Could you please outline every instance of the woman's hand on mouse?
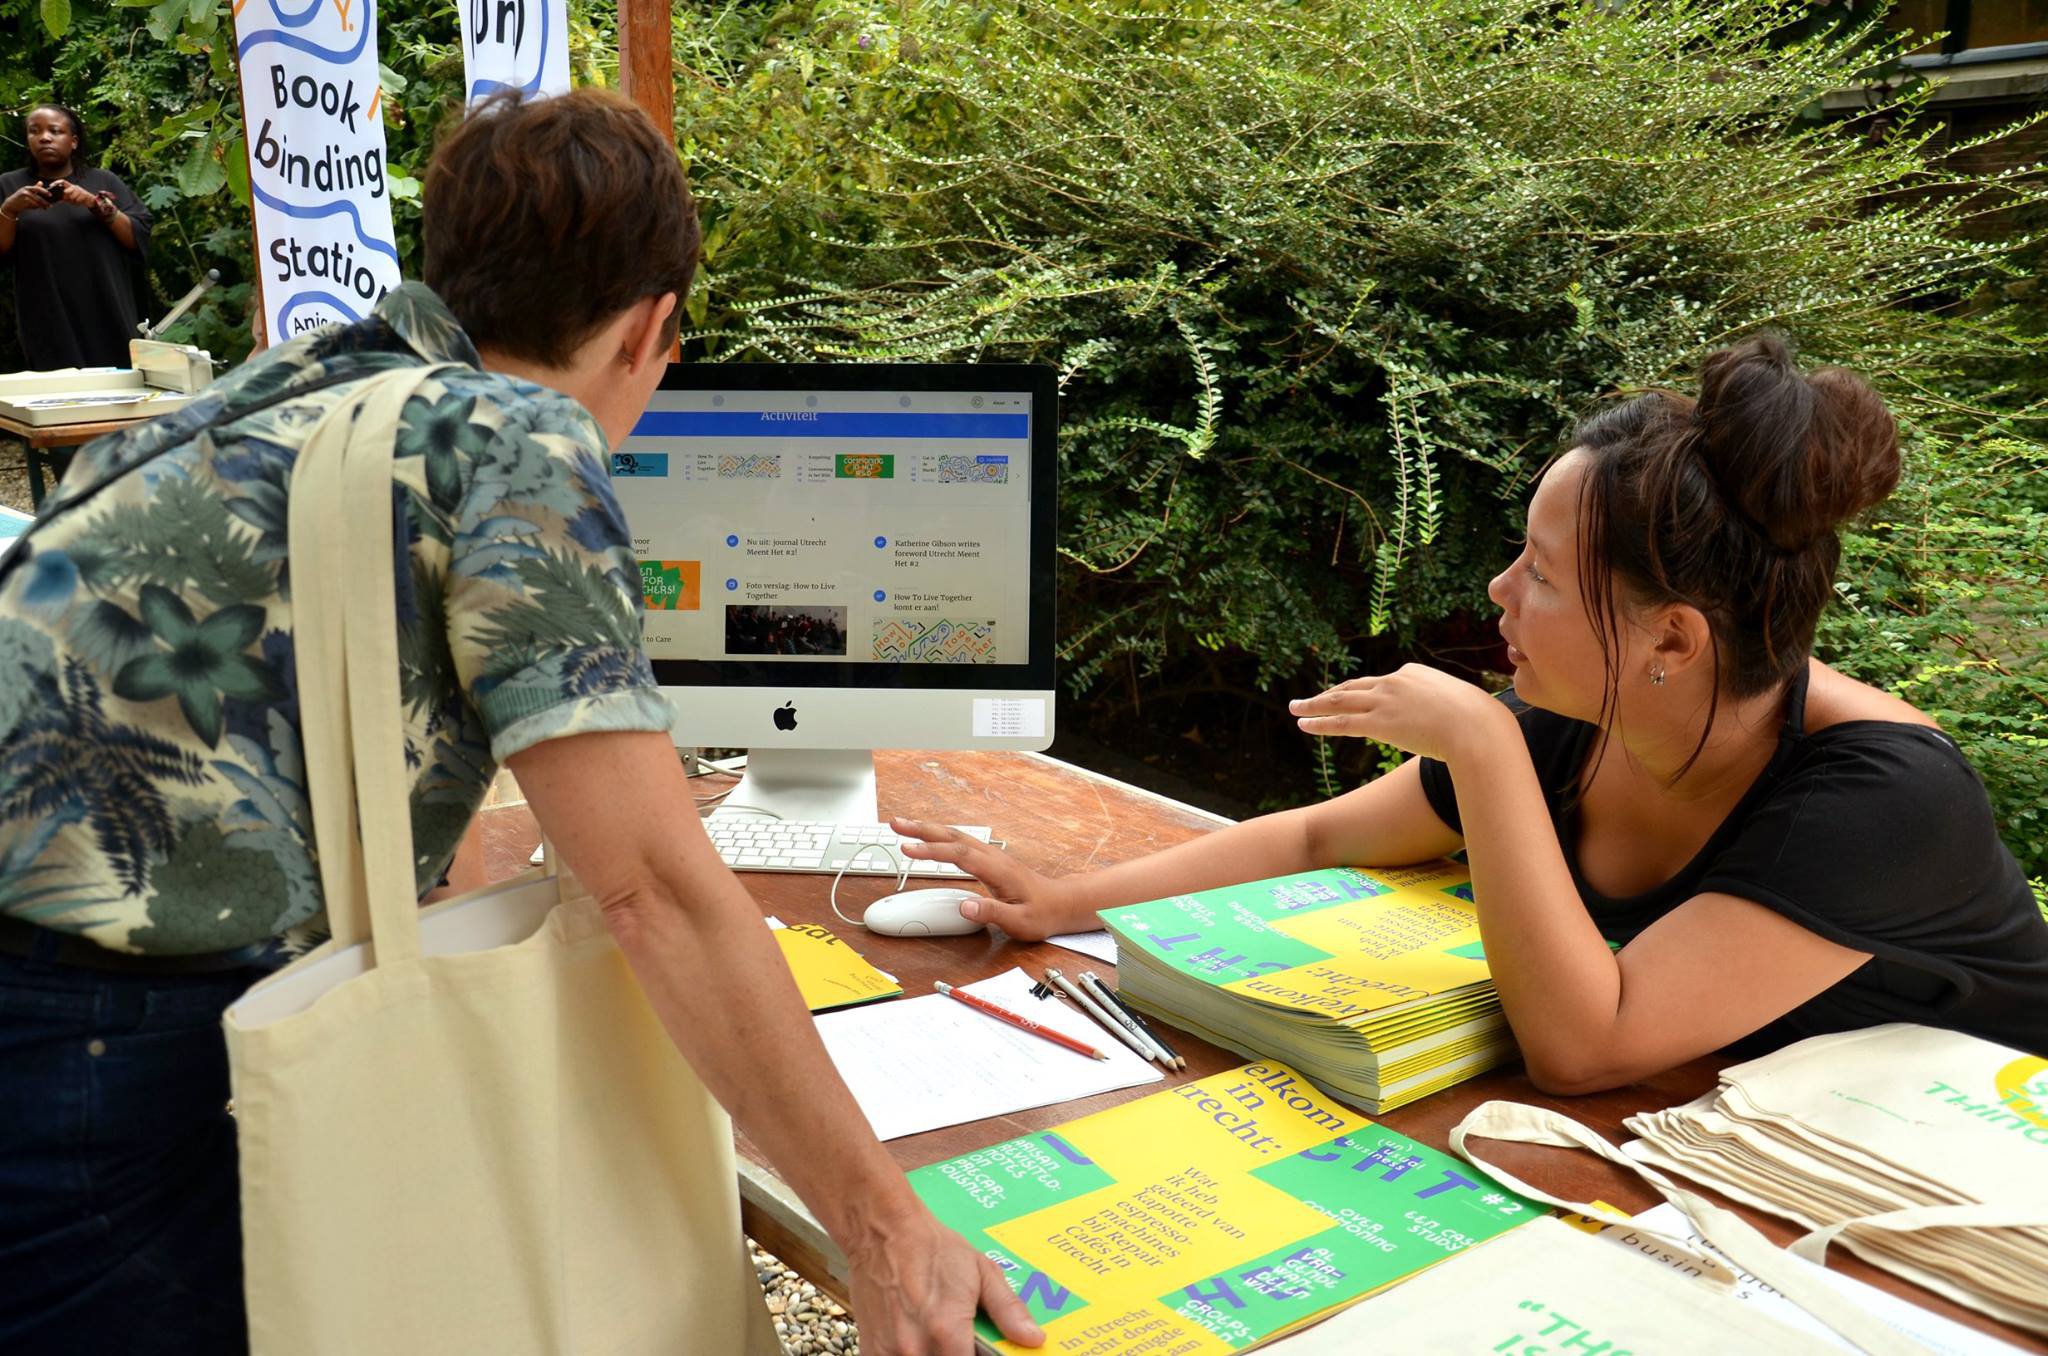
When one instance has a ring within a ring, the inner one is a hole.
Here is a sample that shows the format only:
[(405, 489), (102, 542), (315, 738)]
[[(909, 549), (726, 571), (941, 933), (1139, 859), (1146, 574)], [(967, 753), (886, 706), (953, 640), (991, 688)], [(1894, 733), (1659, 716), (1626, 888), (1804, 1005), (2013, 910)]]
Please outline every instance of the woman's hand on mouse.
[(899, 849), (909, 858), (949, 862), (965, 870), (990, 892), (990, 898), (965, 901), (961, 906), (962, 914), (978, 922), (993, 924), (1015, 939), (1030, 941), (1065, 932), (1092, 930), (1101, 925), (1092, 910), (1071, 900), (1063, 882), (1046, 877), (1014, 860), (1001, 850), (943, 824), (894, 817), (890, 826), (906, 840)]

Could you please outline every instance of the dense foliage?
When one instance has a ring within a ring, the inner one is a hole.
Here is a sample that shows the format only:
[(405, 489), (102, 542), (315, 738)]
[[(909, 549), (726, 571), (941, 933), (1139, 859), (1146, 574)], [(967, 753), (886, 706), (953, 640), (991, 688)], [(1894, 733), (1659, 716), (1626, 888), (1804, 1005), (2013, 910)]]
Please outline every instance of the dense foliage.
[(1926, 89), (1910, 86), (1849, 121), (1816, 116), (1821, 91), (1858, 87), (1894, 53), (1866, 23), (1791, 29), (1804, 4), (1717, 0), (1632, 7), (1461, 0), (1328, 4), (1026, 0), (991, 6), (825, 0), (808, 6), (700, 8), (680, 33), (679, 128), (710, 225), (695, 344), (718, 356), (1023, 357), (1063, 369), (1063, 635), (1071, 684), (1096, 704), (1207, 690), (1237, 709), (1413, 653), (1486, 642), (1484, 582), (1508, 555), (1531, 474), (1590, 403), (1619, 390), (1686, 380), (1704, 351), (1763, 325), (1786, 331), (1810, 359), (1844, 362), (1876, 378), (1913, 430), (1913, 479), (1880, 521), (1851, 536), (1844, 607), (1823, 635), (1825, 657), (1944, 714), (1993, 784), (2013, 846), (2042, 871), (2048, 689), (2035, 420), (1987, 413), (2018, 408), (1994, 374), (2035, 360), (1998, 302), (2026, 240), (2009, 223), (2041, 190), (2024, 175), (1955, 183), (1930, 161)]
[[(1830, 6), (1819, 24), (1804, 0), (1676, 0), (1651, 6), (1499, 0), (737, 0), (677, 2), (677, 132), (707, 219), (704, 283), (690, 299), (689, 352), (706, 357), (994, 357), (1055, 362), (1064, 373), (1062, 642), (1075, 711), (1104, 726), (1133, 714), (1221, 745), (1268, 744), (1296, 771), (1264, 791), (1274, 803), (1312, 794), (1316, 747), (1288, 734), (1282, 699), (1335, 677), (1419, 654), (1482, 665), (1493, 650), (1484, 582), (1509, 552), (1530, 476), (1578, 415), (1611, 393), (1686, 379), (1705, 350), (1762, 325), (1786, 331), (1810, 359), (1846, 362), (1877, 379), (1911, 429), (1908, 485), (1848, 538), (1842, 604), (1823, 625), (1824, 657), (1939, 714), (1990, 781), (2008, 839), (2036, 875), (2048, 870), (2048, 671), (2041, 424), (2021, 392), (2041, 389), (2039, 351), (2008, 312), (2038, 178), (1953, 179), (1937, 164), (1925, 88), (1909, 85), (1847, 120), (1819, 117), (1822, 91), (1863, 87), (1893, 53), (1860, 19), (1883, 5)], [(55, 85), (159, 213), (159, 303), (207, 264), (242, 282), (250, 262), (222, 0), (133, 0), (135, 9), (0, 0), (0, 21), (29, 35), (0, 65), (0, 108), (20, 109)], [(460, 82), (452, 0), (383, 0), (389, 156), (407, 193)], [(611, 0), (574, 0), (572, 50), (586, 82), (611, 70)], [(192, 330), (218, 353), (239, 353), (247, 300), (231, 289)], [(1346, 749), (1325, 782), (1362, 775), (1374, 751)], [(410, 272), (417, 201), (401, 197), (397, 224)], [(69, 11), (62, 43), (31, 17)]]

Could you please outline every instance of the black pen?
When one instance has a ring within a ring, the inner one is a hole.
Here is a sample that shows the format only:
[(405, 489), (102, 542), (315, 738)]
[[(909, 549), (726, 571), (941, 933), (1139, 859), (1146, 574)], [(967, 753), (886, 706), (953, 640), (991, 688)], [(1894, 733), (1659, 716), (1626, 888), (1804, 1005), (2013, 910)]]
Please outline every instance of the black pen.
[(1115, 990), (1108, 987), (1092, 972), (1082, 972), (1080, 978), (1096, 995), (1105, 1000), (1131, 1021), (1141, 1035), (1152, 1043), (1167, 1056), (1174, 1069), (1184, 1070), (1188, 1063), (1154, 1032), (1139, 1014), (1123, 1001)]

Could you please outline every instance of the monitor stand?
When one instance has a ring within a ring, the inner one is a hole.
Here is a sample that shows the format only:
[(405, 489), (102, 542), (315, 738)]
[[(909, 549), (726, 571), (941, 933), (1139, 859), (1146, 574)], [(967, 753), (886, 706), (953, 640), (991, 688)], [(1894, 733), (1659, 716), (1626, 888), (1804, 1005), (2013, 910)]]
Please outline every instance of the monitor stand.
[(874, 761), (869, 750), (797, 750), (749, 749), (746, 773), (715, 811), (713, 817), (771, 817), (787, 820), (858, 824), (876, 824), (878, 815)]

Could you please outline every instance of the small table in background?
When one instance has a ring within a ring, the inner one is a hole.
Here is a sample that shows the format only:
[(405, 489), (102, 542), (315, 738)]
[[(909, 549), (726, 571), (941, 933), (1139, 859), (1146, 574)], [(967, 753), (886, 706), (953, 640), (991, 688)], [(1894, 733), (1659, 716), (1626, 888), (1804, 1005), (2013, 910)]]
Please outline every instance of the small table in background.
[(132, 425), (135, 420), (120, 420), (41, 425), (34, 425), (0, 414), (0, 433), (21, 441), (27, 445), (27, 463), (32, 503), (39, 506), (48, 491), (44, 472), (49, 471), (52, 482), (60, 479), (70, 460), (70, 449), (108, 433), (117, 432)]

